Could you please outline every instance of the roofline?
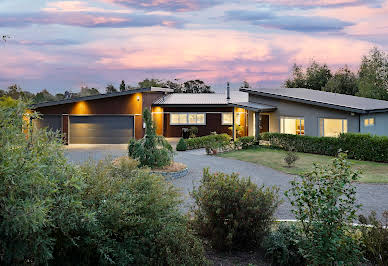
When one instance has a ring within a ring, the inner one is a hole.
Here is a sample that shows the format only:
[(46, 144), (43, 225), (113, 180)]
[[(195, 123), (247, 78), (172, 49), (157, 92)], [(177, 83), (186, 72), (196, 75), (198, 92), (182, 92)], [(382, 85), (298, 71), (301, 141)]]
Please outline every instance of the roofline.
[(230, 107), (232, 106), (228, 103), (222, 104), (163, 104), (153, 103), (152, 106), (169, 107)]
[(276, 107), (262, 108), (256, 108), (247, 106), (242, 104), (236, 103), (230, 103), (230, 105), (235, 107), (242, 108), (247, 110), (254, 111), (260, 110), (260, 112), (272, 112), (276, 110), (277, 109)]
[(51, 106), (66, 104), (83, 101), (97, 100), (99, 99), (115, 97), (133, 94), (138, 93), (155, 91), (157, 90), (155, 90), (144, 88), (140, 89), (135, 89), (122, 92), (118, 92), (102, 94), (87, 96), (73, 98), (56, 101), (46, 102), (35, 104), (30, 107), (33, 109)]
[(287, 96), (280, 95), (272, 93), (262, 92), (254, 90), (243, 88), (241, 88), (240, 91), (249, 93), (261, 96), (279, 99), (282, 99), (300, 103), (302, 103), (319, 106), (334, 109), (345, 111), (353, 112), (361, 114), (369, 113), (375, 111), (373, 110), (369, 110), (353, 108), (339, 105), (324, 103), (322, 102), (309, 100), (298, 98)]

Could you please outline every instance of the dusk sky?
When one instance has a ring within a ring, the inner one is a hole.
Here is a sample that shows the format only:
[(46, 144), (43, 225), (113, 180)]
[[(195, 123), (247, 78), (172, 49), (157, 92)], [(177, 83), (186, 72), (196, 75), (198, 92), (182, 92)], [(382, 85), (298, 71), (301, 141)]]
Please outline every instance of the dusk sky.
[(0, 0), (0, 35), (9, 34), (12, 39), (0, 44), (0, 56), (2, 63), (0, 70), (0, 88), (4, 89), (15, 82), (24, 89), (36, 92), (45, 88), (54, 93), (70, 90), (77, 91), (83, 85), (99, 88), (102, 93), (109, 82), (118, 85), (123, 78), (127, 84), (135, 85), (144, 78), (179, 79), (183, 80), (202, 79), (217, 89), (223, 89), (228, 80), (236, 87), (245, 79), (254, 87), (279, 86), (287, 78), (293, 63), (308, 64), (312, 58), (328, 65), (334, 70), (346, 64), (356, 70), (362, 57), (374, 45), (388, 52), (388, 0), (224, 0), (112, 0), (66, 1), (22, 0)]

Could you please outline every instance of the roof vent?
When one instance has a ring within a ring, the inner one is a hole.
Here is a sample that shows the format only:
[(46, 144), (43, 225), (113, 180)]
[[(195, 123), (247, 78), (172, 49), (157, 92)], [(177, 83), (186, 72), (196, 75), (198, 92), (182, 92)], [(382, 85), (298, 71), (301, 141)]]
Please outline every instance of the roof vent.
[(230, 84), (231, 83), (227, 82), (227, 98), (226, 98), (229, 102), (230, 98)]

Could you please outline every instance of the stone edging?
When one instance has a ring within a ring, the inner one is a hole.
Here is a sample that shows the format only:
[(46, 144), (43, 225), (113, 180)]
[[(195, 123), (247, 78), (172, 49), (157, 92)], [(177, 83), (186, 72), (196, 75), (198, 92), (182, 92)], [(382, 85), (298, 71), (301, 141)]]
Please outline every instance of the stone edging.
[(163, 176), (168, 181), (169, 181), (181, 178), (187, 175), (188, 173), (188, 168), (186, 167), (185, 169), (175, 172), (153, 172), (151, 173), (158, 174), (159, 174)]

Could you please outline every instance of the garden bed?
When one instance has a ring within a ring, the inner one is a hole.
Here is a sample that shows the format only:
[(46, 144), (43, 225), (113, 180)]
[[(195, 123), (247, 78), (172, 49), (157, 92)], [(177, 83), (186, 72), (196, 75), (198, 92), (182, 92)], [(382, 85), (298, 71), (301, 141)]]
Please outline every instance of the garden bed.
[(153, 169), (152, 172), (157, 174), (161, 174), (163, 176), (168, 180), (174, 180), (186, 176), (188, 172), (188, 170), (187, 166), (181, 163), (176, 162), (172, 162), (170, 165), (162, 168), (157, 169)]

